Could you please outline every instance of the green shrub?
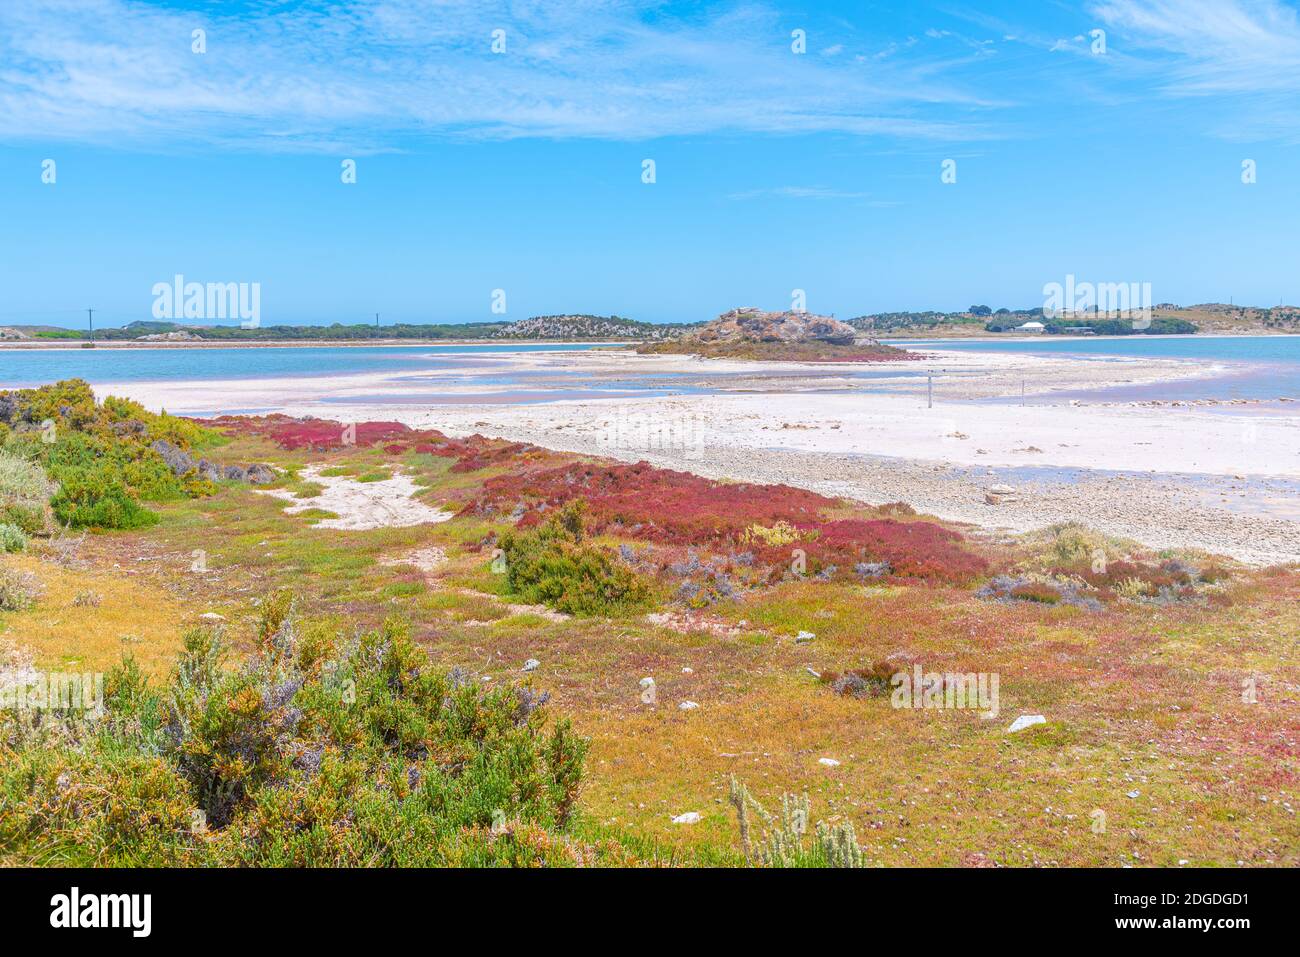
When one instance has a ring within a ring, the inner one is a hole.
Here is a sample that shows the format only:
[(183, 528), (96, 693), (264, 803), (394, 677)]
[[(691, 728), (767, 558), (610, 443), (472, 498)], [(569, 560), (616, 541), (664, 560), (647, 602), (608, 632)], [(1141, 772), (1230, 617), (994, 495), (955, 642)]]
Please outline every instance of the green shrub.
[(113, 529), (131, 529), (151, 526), (158, 521), (158, 515), (140, 505), (122, 485), (105, 477), (101, 485), (96, 483), (97, 470), (79, 473), (65, 473), (65, 483), (51, 503), (55, 517), (62, 523), (74, 527)]
[(26, 536), (38, 535), (49, 531), (49, 500), (56, 490), (56, 485), (49, 480), (41, 466), (18, 455), (0, 450), (0, 524), (14, 526)]
[[(112, 529), (138, 528), (157, 522), (157, 516), (140, 504), (210, 494), (215, 488), (192, 471), (178, 478), (152, 443), (163, 439), (182, 451), (219, 443), (222, 438), (214, 431), (164, 413), (155, 416), (136, 403), (109, 396), (98, 406), (87, 382), (70, 380), (35, 389), (0, 393), (0, 422), (5, 430), (6, 457), (39, 464), (58, 488), (48, 487), (37, 499), (7, 504), (0, 493), (0, 519), (35, 535), (44, 529), (29, 526), (47, 524), (50, 507), (54, 518), (67, 526)], [(0, 467), (0, 492), (4, 487), (4, 470)]]
[(28, 541), (27, 536), (20, 527), (10, 524), (0, 524), (0, 552), (20, 552), (25, 551)]
[(299, 621), (287, 595), (263, 601), (254, 657), (234, 668), (220, 631), (192, 630), (167, 689), (155, 689), (129, 659), (105, 677), (105, 717), (43, 741), (13, 733), (13, 715), (0, 713), (0, 840), (7, 861), (110, 865), (415, 866), (594, 862), (596, 851), (568, 835), (588, 745), (563, 721), (547, 727), (545, 696), (524, 685), (486, 688), (472, 674), (436, 669), (397, 620), (358, 636), (343, 636), (322, 624)]
[(559, 611), (579, 616), (620, 616), (644, 610), (652, 596), (649, 587), (629, 569), (614, 562), (604, 550), (583, 542), (583, 501), (574, 499), (537, 528), (525, 532), (510, 531), (501, 538), (500, 545), (506, 564), (507, 585), (511, 591), (531, 603), (545, 604)]

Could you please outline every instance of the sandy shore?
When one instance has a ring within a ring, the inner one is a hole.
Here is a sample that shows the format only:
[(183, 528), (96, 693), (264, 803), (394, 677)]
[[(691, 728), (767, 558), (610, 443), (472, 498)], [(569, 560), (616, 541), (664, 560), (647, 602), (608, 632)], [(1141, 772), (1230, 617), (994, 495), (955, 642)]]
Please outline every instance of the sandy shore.
[[(1159, 547), (1194, 547), (1261, 564), (1300, 559), (1300, 410), (1193, 406), (988, 404), (992, 396), (1041, 396), (1108, 385), (1134, 385), (1216, 374), (1222, 367), (1203, 362), (1115, 358), (1087, 361), (1052, 356), (930, 352), (925, 362), (844, 369), (821, 365), (754, 363), (594, 353), (512, 354), (483, 372), (500, 378), (503, 365), (526, 379), (526, 387), (478, 383), (466, 370), (184, 383), (126, 383), (98, 389), (180, 413), (268, 410), (353, 421), (385, 418), (459, 435), (480, 432), (565, 450), (652, 462), (715, 477), (782, 482), (872, 502), (905, 501), (926, 512), (999, 530), (1024, 530), (1073, 519)], [(673, 388), (711, 393), (603, 398), (602, 389), (625, 395), (628, 379), (653, 382), (668, 376)], [(510, 401), (511, 389), (585, 391), (581, 400), (520, 404)], [(1010, 484), (1021, 492), (1016, 502), (989, 505), (983, 495), (991, 484)]]

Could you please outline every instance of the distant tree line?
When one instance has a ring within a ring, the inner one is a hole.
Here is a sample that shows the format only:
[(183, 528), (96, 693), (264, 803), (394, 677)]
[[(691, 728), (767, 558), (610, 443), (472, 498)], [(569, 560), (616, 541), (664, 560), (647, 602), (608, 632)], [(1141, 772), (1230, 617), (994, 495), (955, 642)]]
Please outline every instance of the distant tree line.
[[(1106, 318), (1058, 318), (1042, 320), (1045, 334), (1054, 335), (1076, 335), (1085, 330), (1090, 330), (1093, 335), (1118, 336), (1140, 334), (1155, 335), (1194, 334), (1199, 330), (1196, 325), (1186, 320), (1175, 318), (1152, 318), (1148, 327), (1138, 328), (1136, 319)], [(1012, 319), (994, 319), (985, 325), (986, 331), (999, 333), (1016, 331), (1024, 321), (1019, 317)]]
[[(95, 340), (134, 340), (143, 336), (180, 332), (188, 333), (204, 340), (229, 341), (280, 340), (324, 340), (455, 339), (486, 338), (508, 325), (503, 322), (452, 324), (399, 324), (380, 326), (359, 323), (346, 325), (338, 323), (326, 326), (302, 325), (276, 325), (247, 329), (237, 326), (192, 326), (163, 321), (137, 321), (118, 328), (97, 328), (92, 335)], [(89, 339), (93, 337), (85, 330), (47, 329), (32, 333), (37, 338), (62, 339)]]

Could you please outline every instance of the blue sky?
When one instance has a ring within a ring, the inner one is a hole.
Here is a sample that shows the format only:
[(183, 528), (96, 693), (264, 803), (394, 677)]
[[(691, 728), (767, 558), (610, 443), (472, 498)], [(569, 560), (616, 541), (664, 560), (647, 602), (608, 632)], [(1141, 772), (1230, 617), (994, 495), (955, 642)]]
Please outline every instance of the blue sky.
[[(1041, 305), (1046, 282), (1150, 282), (1156, 301), (1300, 302), (1296, 230), (1300, 200), (1300, 18), (1285, 0), (1104, 0), (852, 3), (434, 2), (427, 0), (152, 2), (121, 0), (3, 0), (0, 20), (0, 322), (80, 326), (93, 305), (98, 326), (150, 318), (153, 285), (180, 273), (193, 282), (260, 282), (263, 324), (368, 321), (489, 321), (493, 289), (506, 291), (507, 319), (563, 312), (615, 313), (653, 321), (705, 319), (737, 304), (788, 309), (793, 289), (805, 290), (809, 310), (846, 317), (885, 310)], [(342, 160), (356, 160), (357, 183), (341, 183)], [(642, 183), (642, 160), (655, 160), (656, 183)], [(943, 161), (956, 161), (957, 182), (941, 182)], [(1243, 161), (1256, 162), (1257, 183), (1242, 183)], [(42, 183), (44, 160), (55, 160), (55, 183)], [(492, 52), (492, 31), (504, 30), (505, 53)], [(206, 53), (192, 51), (197, 29), (206, 31)], [(793, 52), (794, 30), (806, 36), (806, 53)]]

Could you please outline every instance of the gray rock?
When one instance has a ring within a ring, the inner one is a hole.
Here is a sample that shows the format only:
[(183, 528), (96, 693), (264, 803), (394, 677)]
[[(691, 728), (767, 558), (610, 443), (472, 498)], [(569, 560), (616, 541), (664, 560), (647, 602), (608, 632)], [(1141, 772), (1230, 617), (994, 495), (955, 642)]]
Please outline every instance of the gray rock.
[(256, 463), (249, 466), (246, 473), (246, 477), (247, 481), (255, 485), (268, 484), (276, 480), (276, 474), (274, 470), (264, 464)]
[(182, 476), (195, 468), (195, 460), (190, 455), (166, 440), (158, 439), (149, 446), (160, 455), (170, 470), (177, 476)]

